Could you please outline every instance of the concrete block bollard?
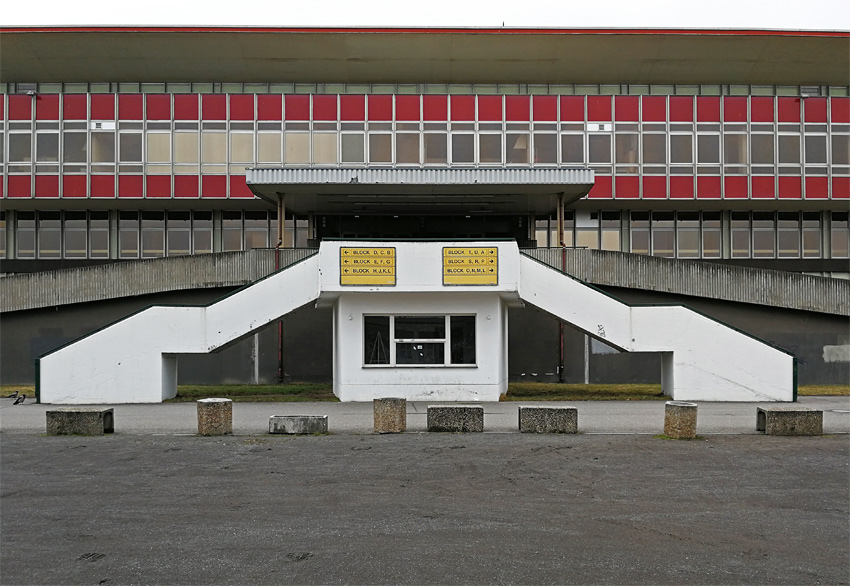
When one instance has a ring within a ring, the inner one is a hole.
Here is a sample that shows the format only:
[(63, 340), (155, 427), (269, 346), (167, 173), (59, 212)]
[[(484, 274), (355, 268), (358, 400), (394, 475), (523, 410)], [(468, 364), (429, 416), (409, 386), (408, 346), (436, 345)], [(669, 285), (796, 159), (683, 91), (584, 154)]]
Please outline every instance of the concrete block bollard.
[(46, 411), (46, 431), (48, 435), (101, 435), (114, 433), (114, 414), (112, 408), (65, 408)]
[(520, 406), (518, 415), (519, 431), (525, 433), (555, 433), (576, 434), (578, 430), (577, 422), (578, 418), (577, 407), (526, 407)]
[(696, 437), (697, 414), (697, 405), (693, 403), (681, 401), (667, 401), (665, 407), (664, 435), (674, 439), (692, 439)]
[(223, 398), (209, 398), (197, 400), (198, 427), (198, 434), (206, 436), (225, 435), (232, 434), (232, 400)]
[(756, 429), (763, 432), (767, 435), (788, 436), (818, 436), (823, 434), (823, 411), (806, 408), (794, 407), (758, 407), (757, 412), (757, 422)]
[(270, 417), (269, 424), (269, 434), (276, 434), (306, 435), (313, 434), (328, 434), (328, 416), (324, 415), (320, 416), (294, 415), (288, 416), (277, 415)]
[(374, 420), (374, 433), (400, 433), (406, 431), (406, 399), (402, 398), (382, 398), (373, 400)]
[(429, 432), (483, 432), (484, 407), (479, 405), (471, 406), (456, 406), (439, 405), (427, 407), (427, 428)]

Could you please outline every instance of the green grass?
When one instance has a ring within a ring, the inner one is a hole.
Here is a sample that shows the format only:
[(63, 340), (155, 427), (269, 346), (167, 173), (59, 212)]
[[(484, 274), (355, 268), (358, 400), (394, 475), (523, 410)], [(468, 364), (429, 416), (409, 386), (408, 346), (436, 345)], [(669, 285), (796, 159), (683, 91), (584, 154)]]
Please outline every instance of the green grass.
[[(556, 401), (609, 400), (666, 400), (670, 398), (661, 394), (661, 386), (657, 384), (571, 384), (528, 382), (509, 383), (508, 393), (500, 398), (504, 401)], [(339, 401), (333, 393), (332, 384), (295, 383), (275, 385), (178, 385), (178, 396), (167, 402), (191, 402), (201, 398), (216, 397), (229, 398), (237, 402), (304, 402)], [(850, 385), (803, 385), (798, 388), (798, 396), (850, 396)], [(0, 385), (0, 398), (17, 390), (30, 398), (34, 397), (34, 385)]]

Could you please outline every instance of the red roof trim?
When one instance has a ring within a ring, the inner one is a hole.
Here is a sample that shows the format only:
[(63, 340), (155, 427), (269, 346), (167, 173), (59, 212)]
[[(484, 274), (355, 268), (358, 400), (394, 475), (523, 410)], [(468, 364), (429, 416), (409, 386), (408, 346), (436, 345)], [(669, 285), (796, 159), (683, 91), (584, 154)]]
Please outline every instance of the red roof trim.
[(224, 27), (220, 26), (198, 27), (163, 27), (107, 26), (57, 26), (55, 27), (0, 27), (0, 31), (7, 33), (122, 33), (130, 32), (149, 33), (295, 33), (318, 34), (361, 33), (380, 34), (496, 34), (513, 35), (517, 34), (550, 35), (578, 35), (582, 34), (621, 35), (763, 36), (820, 37), (850, 38), (850, 31), (746, 29), (715, 29), (589, 28), (568, 29), (552, 28), (385, 28), (380, 27), (362, 28), (351, 28), (341, 27), (333, 28), (293, 27), (285, 28), (263, 27)]

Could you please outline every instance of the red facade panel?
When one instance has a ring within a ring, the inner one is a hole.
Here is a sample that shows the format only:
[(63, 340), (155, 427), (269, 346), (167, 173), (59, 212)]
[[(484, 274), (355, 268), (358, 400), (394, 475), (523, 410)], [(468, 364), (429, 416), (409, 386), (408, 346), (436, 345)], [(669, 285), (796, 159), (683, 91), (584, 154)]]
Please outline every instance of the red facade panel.
[(118, 99), (118, 112), (120, 120), (143, 120), (143, 95), (139, 94), (119, 94)]
[(115, 198), (115, 175), (91, 175), (90, 194), (92, 198)]
[(850, 199), (850, 177), (832, 177), (832, 199)]
[(728, 176), (724, 178), (724, 189), (723, 196), (727, 199), (748, 199), (748, 177), (744, 176)]
[(174, 180), (174, 198), (199, 198), (199, 176), (193, 175), (175, 175)]
[(611, 102), (611, 96), (587, 96), (587, 120), (592, 121), (603, 122), (612, 121)]
[(227, 120), (227, 104), (225, 95), (210, 94), (206, 94), (202, 96), (202, 120), (213, 121)]
[(286, 95), (284, 98), (284, 119), (288, 121), (305, 121), (310, 119), (310, 96), (306, 95)]
[(283, 116), (282, 111), (283, 105), (283, 99), (281, 95), (259, 95), (257, 98), (257, 118), (261, 121), (281, 121)]
[(247, 185), (245, 176), (237, 175), (232, 175), (230, 178), (230, 198), (254, 198), (254, 194)]
[(448, 120), (448, 96), (444, 95), (425, 95), (423, 98), (423, 119), (426, 121), (435, 121), (439, 122)]
[(666, 97), (662, 96), (641, 96), (642, 108), (642, 120), (646, 122), (663, 122), (667, 120), (666, 103)]
[(723, 99), (723, 118), (724, 122), (747, 122), (747, 104), (748, 98), (741, 96), (725, 96)]
[(594, 185), (587, 196), (592, 199), (611, 199), (613, 191), (612, 176), (604, 176), (596, 175), (595, 178)]
[(677, 199), (694, 199), (694, 177), (681, 175), (673, 175), (669, 177), (670, 184), (669, 188), (670, 192), (670, 198)]
[(87, 197), (87, 177), (84, 175), (64, 175), (62, 179), (62, 190), (63, 198), (83, 198)]
[(777, 116), (779, 122), (794, 123), (800, 123), (800, 110), (801, 106), (799, 98), (791, 97), (777, 97)]
[(483, 96), (478, 96), (478, 120), (483, 121), (500, 121), (503, 119), (502, 106), (502, 96), (497, 96), (485, 95)]
[(632, 121), (637, 122), (640, 118), (640, 98), (637, 96), (615, 96), (615, 119), (618, 121)]
[(312, 119), (319, 121), (335, 121), (338, 119), (337, 114), (337, 95), (315, 95), (311, 97), (313, 101)]
[[(8, 175), (8, 190), (7, 197), (12, 198), (30, 198), (32, 189), (31, 180), (31, 175)], [(29, 99), (29, 95), (25, 97)]]
[(36, 106), (36, 120), (59, 120), (59, 95), (40, 95), (35, 98)]
[(560, 96), (560, 121), (570, 121), (583, 122), (585, 119), (585, 101), (583, 96)]
[(395, 110), (396, 108), (396, 120), (401, 121), (421, 121), (420, 104), (420, 97), (417, 95), (398, 95), (396, 98)]
[(115, 120), (115, 94), (93, 94), (91, 97), (91, 102), (90, 106), (91, 112), (91, 118), (94, 120)]
[(677, 122), (692, 122), (694, 119), (694, 101), (693, 97), (687, 96), (671, 96), (669, 99), (670, 121)]
[(190, 120), (195, 121), (199, 119), (199, 94), (178, 94), (174, 96), (174, 120)]
[(807, 123), (823, 123), (827, 122), (827, 98), (813, 98), (804, 98), (804, 121)]
[(59, 175), (37, 175), (35, 178), (35, 198), (59, 198)]
[(636, 198), (640, 198), (640, 182), (638, 176), (619, 176), (615, 178), (615, 196), (617, 199)]
[(556, 96), (534, 96), (532, 101), (533, 115), (533, 120), (537, 122), (557, 121), (558, 100)]
[(778, 195), (780, 199), (802, 199), (802, 177), (783, 176), (778, 177)]
[(227, 177), (224, 175), (202, 175), (202, 198), (225, 198), (227, 195)]
[(505, 96), (505, 118), (507, 121), (526, 122), (531, 120), (531, 113), (530, 111), (531, 101), (529, 96)]
[(230, 120), (252, 121), (255, 119), (254, 94), (236, 94), (229, 96), (230, 102)]
[(171, 94), (145, 94), (146, 110), (146, 118), (149, 120), (171, 120)]
[(146, 198), (170, 198), (172, 194), (171, 177), (170, 175), (149, 175), (145, 177), (146, 187)]
[(697, 176), (696, 185), (697, 189), (696, 193), (697, 199), (717, 199), (721, 198), (722, 190), (721, 177), (717, 176)]
[(141, 175), (127, 175), (123, 174), (118, 176), (118, 198), (142, 198), (144, 193), (144, 177)]
[(340, 108), (341, 120), (346, 121), (365, 121), (365, 95), (340, 95)]
[(775, 199), (776, 195), (775, 194), (776, 188), (774, 176), (753, 176), (751, 179), (751, 193), (753, 199)]
[(86, 120), (88, 113), (88, 106), (87, 95), (83, 94), (65, 94), (63, 97), (63, 120)]
[(33, 98), (27, 95), (9, 95), (8, 115), (10, 120), (32, 120), (32, 110)]
[(452, 121), (475, 121), (475, 96), (460, 95), (456, 95), (451, 97), (451, 111), (450, 115)]
[(642, 178), (643, 196), (642, 194), (643, 199), (667, 199), (667, 176), (643, 176)]
[(696, 98), (697, 116), (697, 122), (720, 122), (720, 97), (700, 96)]
[(751, 97), (750, 104), (751, 113), (750, 114), (752, 122), (774, 122), (774, 98), (770, 97), (765, 97), (758, 96), (754, 97)]
[(805, 199), (829, 199), (829, 188), (828, 177), (805, 177)]
[(369, 95), (367, 100), (368, 104), (368, 120), (373, 121), (391, 121), (393, 118), (393, 96), (389, 95)]
[(831, 103), (830, 107), (831, 111), (831, 123), (841, 123), (845, 124), (850, 123), (850, 98), (834, 97), (830, 99)]

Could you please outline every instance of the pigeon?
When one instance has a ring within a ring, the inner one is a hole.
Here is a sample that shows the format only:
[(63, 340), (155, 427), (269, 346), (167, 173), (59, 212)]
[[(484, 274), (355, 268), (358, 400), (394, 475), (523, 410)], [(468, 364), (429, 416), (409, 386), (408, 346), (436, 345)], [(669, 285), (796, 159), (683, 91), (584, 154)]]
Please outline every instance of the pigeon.
[(26, 394), (24, 394), (15, 399), (15, 400), (12, 405), (16, 405), (23, 404), (26, 398)]
[(6, 396), (5, 398), (14, 398), (18, 396), (19, 392), (20, 391), (15, 391), (11, 394)]

